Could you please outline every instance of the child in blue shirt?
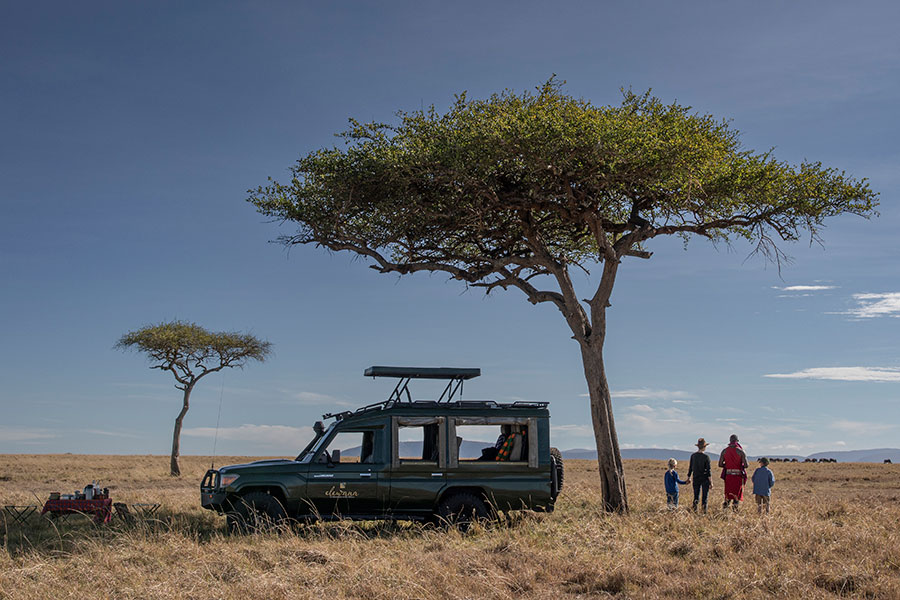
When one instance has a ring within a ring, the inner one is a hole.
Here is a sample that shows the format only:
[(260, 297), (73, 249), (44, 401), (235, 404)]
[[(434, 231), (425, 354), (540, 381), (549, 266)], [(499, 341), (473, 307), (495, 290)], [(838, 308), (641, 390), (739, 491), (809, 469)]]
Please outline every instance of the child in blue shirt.
[(668, 459), (668, 469), (665, 475), (665, 486), (667, 502), (667, 507), (672, 510), (678, 507), (679, 490), (678, 485), (690, 483), (687, 480), (683, 481), (679, 479), (678, 473), (675, 470), (678, 462), (673, 458)]
[(769, 461), (766, 457), (762, 457), (758, 459), (760, 466), (754, 472), (752, 476), (753, 492), (757, 504), (758, 514), (762, 514), (763, 508), (765, 508), (765, 513), (768, 514), (769, 510), (771, 490), (775, 482), (773, 473), (768, 467)]

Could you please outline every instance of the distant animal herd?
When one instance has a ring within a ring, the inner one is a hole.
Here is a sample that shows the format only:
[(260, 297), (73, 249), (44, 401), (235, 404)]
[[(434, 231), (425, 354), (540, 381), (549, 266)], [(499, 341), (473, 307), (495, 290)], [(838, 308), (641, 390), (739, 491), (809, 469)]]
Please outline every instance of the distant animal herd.
[[(773, 457), (768, 459), (771, 462), (792, 462), (815, 463), (838, 463), (837, 459), (833, 458), (806, 458), (801, 461), (796, 458), (777, 458)], [(884, 459), (883, 464), (892, 464), (892, 459)]]
[[(806, 458), (800, 461), (796, 458), (776, 458), (774, 457), (769, 459), (770, 462), (793, 462), (816, 463), (838, 463), (837, 459), (833, 458)], [(884, 462), (890, 462), (889, 460)]]

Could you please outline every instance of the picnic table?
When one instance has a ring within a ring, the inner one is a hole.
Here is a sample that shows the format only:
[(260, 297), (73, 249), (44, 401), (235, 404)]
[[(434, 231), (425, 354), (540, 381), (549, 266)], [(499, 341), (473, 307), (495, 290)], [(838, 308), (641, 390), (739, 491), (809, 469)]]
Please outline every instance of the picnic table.
[(79, 513), (94, 516), (94, 521), (98, 524), (110, 522), (112, 517), (112, 501), (108, 498), (102, 498), (100, 499), (48, 499), (41, 510), (41, 515), (49, 513), (50, 516), (55, 517)]

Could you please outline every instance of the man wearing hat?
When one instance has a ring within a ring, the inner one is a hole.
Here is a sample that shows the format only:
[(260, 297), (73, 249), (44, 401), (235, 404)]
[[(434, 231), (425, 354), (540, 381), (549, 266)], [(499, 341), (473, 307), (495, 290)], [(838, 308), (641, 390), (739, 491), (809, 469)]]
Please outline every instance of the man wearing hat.
[(700, 437), (696, 445), (699, 450), (691, 455), (687, 476), (687, 480), (692, 482), (693, 492), (693, 501), (692, 510), (696, 512), (698, 504), (701, 500), (701, 490), (702, 492), (702, 512), (707, 513), (707, 503), (709, 490), (712, 486), (711, 469), (710, 460), (708, 456), (705, 452), (707, 445), (705, 438)]

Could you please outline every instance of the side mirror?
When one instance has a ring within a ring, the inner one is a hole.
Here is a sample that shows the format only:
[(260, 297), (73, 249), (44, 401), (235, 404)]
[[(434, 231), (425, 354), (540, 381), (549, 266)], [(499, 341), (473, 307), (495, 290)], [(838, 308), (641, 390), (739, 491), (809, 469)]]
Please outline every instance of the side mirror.
[(331, 453), (331, 462), (334, 464), (339, 464), (341, 461), (341, 453), (340, 449), (334, 449)]

